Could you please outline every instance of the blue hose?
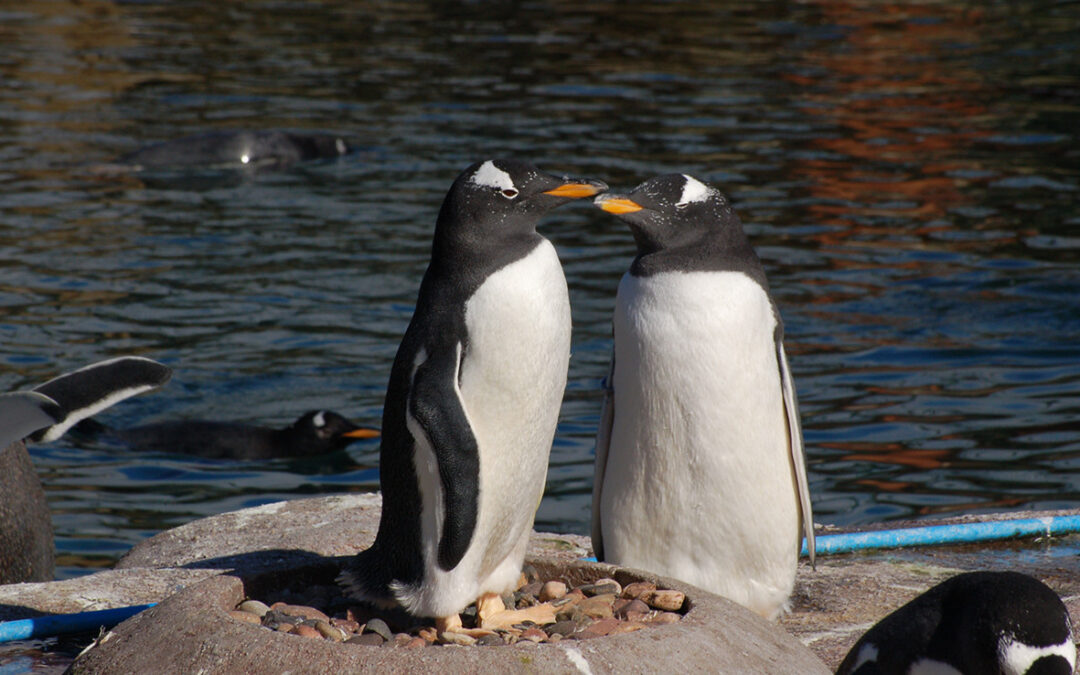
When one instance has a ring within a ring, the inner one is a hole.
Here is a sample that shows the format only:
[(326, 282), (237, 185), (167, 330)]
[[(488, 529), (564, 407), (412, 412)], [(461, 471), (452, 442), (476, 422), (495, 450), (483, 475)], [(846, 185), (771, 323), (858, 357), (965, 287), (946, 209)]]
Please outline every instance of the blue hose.
[(79, 632), (95, 631), (101, 628), (109, 628), (152, 606), (157, 603), (70, 614), (49, 615), (27, 619), (0, 622), (0, 643)]
[[(816, 537), (816, 555), (826, 555), (871, 549), (966, 543), (1007, 539), (1030, 536), (1057, 535), (1080, 532), (1080, 515), (1069, 515), (1038, 518), (966, 523), (825, 535)], [(801, 555), (806, 556), (808, 551), (804, 540)]]

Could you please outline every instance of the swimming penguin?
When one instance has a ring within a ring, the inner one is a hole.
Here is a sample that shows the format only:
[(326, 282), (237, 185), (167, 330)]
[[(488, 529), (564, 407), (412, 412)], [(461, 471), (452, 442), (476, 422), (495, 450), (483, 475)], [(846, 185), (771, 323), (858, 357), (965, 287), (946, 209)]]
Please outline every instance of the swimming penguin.
[(123, 399), (162, 386), (172, 374), (169, 368), (150, 360), (138, 357), (122, 357), (97, 363), (54, 379), (32, 390), (0, 395), (0, 538), (0, 584), (52, 580), (54, 568), (53, 529), (44, 491), (33, 467), (23, 439), (28, 437), (53, 440), (79, 420)]
[(549, 456), (567, 376), (571, 330), (570, 308), (565, 278), (553, 245), (535, 231), (541, 215), (572, 199), (593, 196), (607, 188), (602, 182), (554, 177), (523, 161), (489, 160), (470, 165), (453, 183), (442, 205), (435, 228), (431, 260), (421, 284), (415, 312), (394, 360), (384, 407), (380, 467), (383, 504), (376, 542), (349, 563), (338, 579), (353, 597), (382, 605), (398, 604), (415, 616), (434, 617), (440, 630), (461, 627), (457, 613), (479, 597), (481, 616), (500, 613), (498, 595), (511, 589), (519, 576), (532, 523), (543, 492)]
[(782, 343), (783, 326), (760, 263), (727, 199), (717, 190), (686, 174), (655, 176), (626, 195), (603, 194), (594, 203), (628, 223), (639, 251), (618, 287), (614, 317), (614, 353), (597, 441), (593, 498), (592, 543), (598, 560), (672, 576), (728, 598), (772, 619), (784, 608), (793, 587), (801, 541), (800, 528), (805, 530), (812, 562), (814, 547), (810, 502), (795, 389)]
[(1069, 613), (1056, 593), (1037, 579), (1017, 572), (974, 572), (957, 575), (932, 588), (884, 618), (859, 639), (837, 669), (838, 675), (907, 675), (913, 673), (933, 673), (967, 675), (1072, 675), (1077, 661), (1077, 649), (1072, 640)]
[(343, 137), (326, 133), (302, 133), (271, 130), (220, 131), (196, 134), (147, 146), (119, 158), (112, 166), (138, 171), (151, 169), (232, 168), (283, 168), (302, 161), (340, 157), (348, 153), (351, 148)]
[(316, 456), (341, 450), (355, 440), (379, 437), (379, 430), (362, 427), (333, 411), (320, 410), (307, 412), (292, 424), (280, 429), (261, 427), (247, 424), (202, 420), (176, 420), (123, 429), (108, 428), (90, 419), (80, 424), (80, 430), (93, 435), (120, 441), (134, 450), (188, 454), (205, 458), (250, 460)]

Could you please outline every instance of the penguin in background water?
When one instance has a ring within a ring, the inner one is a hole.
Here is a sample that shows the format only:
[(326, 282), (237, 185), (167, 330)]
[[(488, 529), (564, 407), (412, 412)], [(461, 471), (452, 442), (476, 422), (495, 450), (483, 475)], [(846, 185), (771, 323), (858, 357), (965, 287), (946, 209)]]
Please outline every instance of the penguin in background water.
[(552, 176), (523, 161), (489, 160), (470, 165), (453, 183), (442, 205), (435, 227), (431, 260), (420, 287), (416, 309), (393, 363), (384, 409), (379, 476), (383, 500), (376, 542), (348, 564), (338, 579), (352, 597), (382, 605), (399, 605), (415, 616), (434, 617), (441, 631), (459, 628), (458, 612), (479, 598), (481, 615), (501, 612), (498, 596), (512, 588), (519, 576), (535, 514), (544, 490), (549, 455), (567, 378), (572, 321), (566, 281), (553, 245), (535, 231), (541, 215), (573, 199), (594, 196), (607, 188), (602, 182)]
[(638, 253), (618, 286), (614, 317), (614, 353), (597, 441), (593, 496), (592, 543), (598, 560), (638, 568), (677, 578), (728, 598), (770, 619), (783, 610), (793, 589), (803, 529), (813, 563), (814, 535), (797, 398), (783, 346), (783, 325), (760, 262), (727, 199), (719, 191), (688, 175), (672, 174), (649, 179), (626, 196), (609, 193), (596, 197), (595, 204), (631, 227)]
[(1072, 640), (1070, 619), (1067, 609), (1054, 591), (1038, 580), (1018, 572), (972, 572), (955, 576), (932, 588), (878, 622), (851, 649), (837, 670), (837, 675), (1071, 675), (1076, 667), (1077, 649)]
[(151, 360), (139, 357), (122, 357), (96, 363), (53, 379), (31, 390), (0, 395), (0, 584), (51, 580), (54, 572), (54, 549), (52, 524), (44, 491), (31, 462), (24, 439), (43, 441), (55, 440), (77, 422), (129, 397), (155, 389), (165, 384), (171, 376), (171, 369)]
[(93, 420), (84, 420), (75, 429), (87, 436), (117, 441), (137, 451), (148, 452), (179, 453), (211, 459), (263, 460), (272, 459), (311, 457), (340, 451), (354, 441), (379, 437), (379, 430), (359, 426), (336, 412), (324, 410), (306, 412), (292, 424), (282, 428), (270, 428), (240, 423), (206, 420), (173, 420), (123, 429), (110, 428)]

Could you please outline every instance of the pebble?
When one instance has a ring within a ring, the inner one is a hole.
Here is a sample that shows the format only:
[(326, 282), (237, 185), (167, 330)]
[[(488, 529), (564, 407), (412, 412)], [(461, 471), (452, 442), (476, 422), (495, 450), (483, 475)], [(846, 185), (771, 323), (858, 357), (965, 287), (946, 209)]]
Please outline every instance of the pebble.
[(657, 590), (655, 584), (651, 582), (632, 582), (625, 587), (621, 595), (625, 598), (638, 598), (645, 593)]
[(438, 631), (433, 627), (423, 627), (418, 632), (418, 636), (425, 640), (429, 644), (436, 642), (438, 637)]
[(643, 601), (637, 598), (629, 599), (622, 598), (624, 604), (620, 607), (614, 609), (614, 616), (621, 619), (633, 621), (642, 620), (652, 612), (651, 608)]
[(463, 633), (445, 631), (438, 634), (439, 642), (443, 644), (450, 644), (466, 646), (470, 646), (476, 644), (477, 640), (468, 635)]
[(593, 597), (587, 598), (577, 603), (574, 609), (588, 617), (598, 619), (603, 619), (613, 617), (613, 604), (615, 599), (615, 595), (598, 595)]
[(269, 610), (274, 610), (291, 616), (300, 617), (304, 619), (321, 620), (329, 622), (329, 618), (326, 614), (319, 610), (309, 606), (299, 605), (292, 605), (281, 602), (277, 602), (270, 606)]
[(549, 581), (543, 584), (539, 592), (538, 599), (542, 602), (548, 602), (559, 599), (565, 596), (567, 592), (567, 588), (566, 584), (560, 581)]
[(359, 633), (361, 627), (360, 623), (354, 620), (338, 618), (330, 618), (330, 624), (350, 634)]
[(658, 625), (663, 625), (675, 623), (682, 619), (682, 615), (672, 612), (662, 612), (648, 622), (651, 624)]
[(349, 637), (343, 630), (330, 624), (329, 622), (321, 620), (316, 620), (314, 627), (322, 636), (335, 642), (343, 642)]
[(329, 641), (373, 646), (384, 645), (412, 649), (430, 645), (493, 646), (513, 644), (535, 649), (537, 644), (571, 640), (584, 640), (636, 631), (681, 620), (686, 598), (682, 592), (657, 588), (650, 582), (635, 582), (623, 586), (613, 579), (603, 578), (571, 588), (562, 580), (540, 580), (533, 571), (522, 573), (517, 590), (504, 597), (507, 609), (515, 612), (505, 617), (505, 625), (484, 625), (495, 632), (485, 632), (477, 628), (476, 607), (472, 605), (460, 614), (467, 632), (439, 632), (433, 627), (412, 619), (402, 612), (387, 612), (366, 606), (351, 606), (333, 587), (308, 596), (303, 589), (285, 589), (270, 606), (258, 600), (246, 600), (228, 613), (239, 621), (262, 624), (266, 628)]
[(549, 635), (560, 634), (565, 637), (568, 637), (573, 634), (578, 630), (579, 626), (577, 622), (570, 620), (564, 620), (544, 627), (545, 630)]
[(593, 583), (577, 587), (588, 597), (611, 594), (617, 596), (622, 592), (622, 588), (620, 584), (614, 580), (610, 579), (601, 579)]
[(257, 600), (246, 600), (238, 605), (236, 609), (240, 611), (250, 613), (260, 618), (260, 619), (271, 609), (264, 603)]
[(520, 638), (524, 640), (529, 640), (538, 643), (546, 640), (548, 636), (544, 631), (536, 627), (532, 627), (523, 631)]
[(374, 618), (367, 622), (363, 630), (364, 633), (375, 633), (381, 636), (384, 640), (388, 641), (393, 638), (393, 634), (388, 625), (382, 619)]
[(677, 611), (681, 609), (685, 599), (684, 593), (673, 590), (654, 590), (642, 594), (640, 599), (653, 608), (670, 612)]
[(253, 613), (239, 610), (230, 610), (229, 615), (237, 620), (248, 623), (261, 625), (262, 621), (260, 617)]
[(608, 635), (615, 631), (621, 622), (617, 619), (613, 618), (604, 618), (596, 621), (585, 627), (574, 636), (578, 639), (589, 639)]
[(493, 633), (491, 634), (483, 635), (477, 639), (477, 644), (483, 646), (497, 646), (505, 644), (505, 640), (498, 634)]

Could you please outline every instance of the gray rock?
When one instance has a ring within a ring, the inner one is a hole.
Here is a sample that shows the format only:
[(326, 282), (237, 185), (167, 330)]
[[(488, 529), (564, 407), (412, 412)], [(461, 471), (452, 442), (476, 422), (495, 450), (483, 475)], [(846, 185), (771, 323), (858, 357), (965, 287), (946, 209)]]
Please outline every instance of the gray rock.
[(393, 634), (386, 622), (378, 618), (373, 618), (366, 623), (363, 632), (366, 633), (375, 633), (381, 636), (384, 640), (388, 641), (393, 639)]
[(0, 450), (0, 584), (46, 581), (53, 579), (55, 560), (52, 523), (44, 491), (23, 442), (17, 441)]

